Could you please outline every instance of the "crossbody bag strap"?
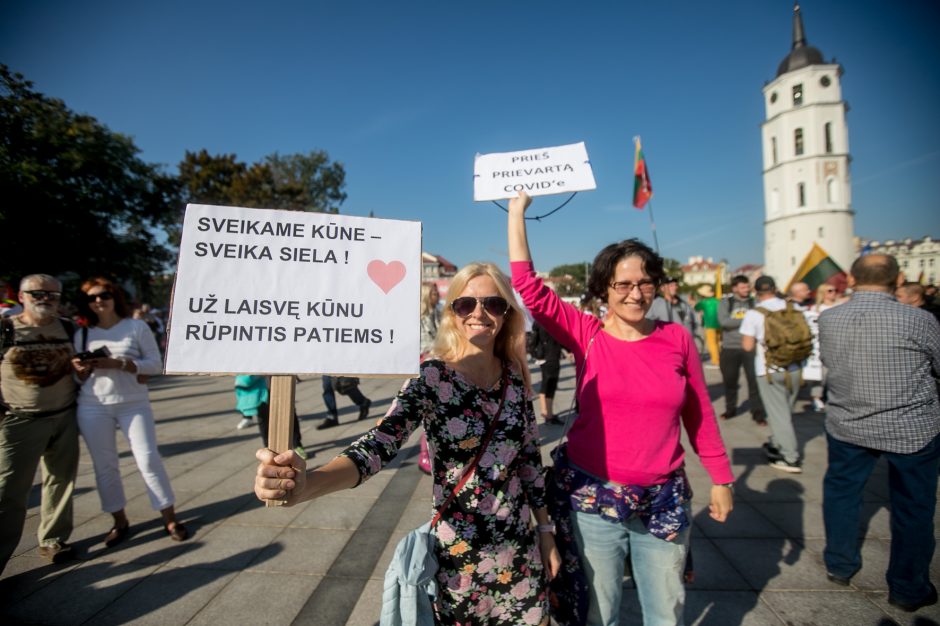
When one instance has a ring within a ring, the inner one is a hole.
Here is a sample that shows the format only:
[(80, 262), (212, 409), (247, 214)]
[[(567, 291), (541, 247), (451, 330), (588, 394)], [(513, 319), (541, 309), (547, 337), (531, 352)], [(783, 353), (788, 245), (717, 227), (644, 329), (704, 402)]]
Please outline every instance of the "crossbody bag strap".
[(502, 391), (499, 406), (479, 448), (475, 456), (463, 474), (460, 480), (445, 502), (441, 505), (431, 523), (432, 530), (441, 518), (443, 513), (452, 502), (474, 472), (479, 461), (494, 433), (503, 409), (509, 381), (508, 368), (504, 365), (501, 381), (502, 385)]
[(576, 405), (580, 391), (580, 387), (584, 377), (588, 356), (595, 339), (601, 328), (598, 328), (592, 336), (586, 349), (580, 372), (576, 377), (576, 381), (575, 392), (573, 396), (571, 406), (567, 415), (563, 429), (563, 434), (559, 445), (566, 440), (572, 416), (574, 415)]

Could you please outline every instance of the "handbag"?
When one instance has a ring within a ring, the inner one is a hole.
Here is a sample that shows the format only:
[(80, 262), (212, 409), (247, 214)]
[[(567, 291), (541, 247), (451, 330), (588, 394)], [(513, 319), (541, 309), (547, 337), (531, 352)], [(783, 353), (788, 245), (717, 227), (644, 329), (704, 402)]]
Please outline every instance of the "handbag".
[[(580, 559), (572, 528), (568, 495), (558, 482), (553, 465), (548, 465), (543, 468), (549, 514), (556, 526), (556, 546), (562, 558), (562, 565), (556, 577), (549, 582), (549, 611), (554, 624), (561, 626), (579, 626), (586, 623), (589, 600), (587, 582)], [(598, 330), (591, 338), (586, 349), (580, 372), (576, 377), (575, 393), (563, 429), (563, 434), (558, 444), (550, 453), (553, 462), (558, 464), (561, 457), (566, 457), (567, 435), (572, 417), (575, 413), (578, 393), (583, 380), (588, 356)]]
[(333, 387), (336, 392), (342, 395), (348, 395), (360, 384), (360, 379), (356, 377), (344, 377), (340, 376), (333, 379)]
[[(433, 584), (439, 565), (433, 548), (435, 539), (434, 529), (444, 513), (473, 474), (494, 433), (503, 409), (509, 382), (508, 369), (504, 366), (501, 379), (502, 385), (500, 402), (496, 412), (472, 461), (466, 468), (461, 478), (446, 500), (437, 510), (431, 521), (411, 531), (400, 540), (396, 547), (395, 557), (386, 574), (383, 604), (391, 586), (422, 586)], [(383, 606), (383, 619), (380, 625), (401, 623), (394, 611), (388, 611), (389, 615), (387, 620), (385, 607)], [(393, 569), (399, 565), (397, 580), (393, 581)]]

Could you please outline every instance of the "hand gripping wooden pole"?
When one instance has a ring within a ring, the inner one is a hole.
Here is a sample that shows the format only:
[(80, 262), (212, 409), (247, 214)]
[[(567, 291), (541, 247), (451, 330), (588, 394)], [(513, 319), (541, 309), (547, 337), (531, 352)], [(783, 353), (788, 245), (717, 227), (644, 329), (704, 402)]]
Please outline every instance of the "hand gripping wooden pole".
[[(271, 377), (270, 394), (270, 411), (268, 440), (270, 449), (279, 454), (287, 451), (293, 448), (294, 444), (292, 440), (294, 415), (295, 379), (294, 375), (276, 375)], [(266, 500), (266, 507), (282, 506), (287, 501), (277, 500)]]

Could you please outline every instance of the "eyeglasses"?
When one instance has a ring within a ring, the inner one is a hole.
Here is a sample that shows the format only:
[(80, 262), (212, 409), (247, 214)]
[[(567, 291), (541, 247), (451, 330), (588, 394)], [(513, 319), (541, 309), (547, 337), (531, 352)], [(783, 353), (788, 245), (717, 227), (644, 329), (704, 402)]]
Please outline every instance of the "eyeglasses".
[(86, 298), (89, 303), (92, 302), (99, 301), (97, 300), (106, 301), (113, 300), (114, 296), (111, 292), (104, 291), (99, 293), (93, 294), (86, 294)]
[(27, 290), (22, 293), (29, 294), (32, 298), (37, 300), (41, 299), (58, 300), (61, 296), (61, 292), (57, 291), (41, 290)]
[(490, 296), (479, 298), (466, 296), (456, 298), (451, 305), (452, 310), (458, 317), (465, 318), (470, 316), (476, 309), (479, 302), (488, 314), (497, 317), (505, 315), (509, 310), (509, 304), (507, 300), (500, 296)]
[(654, 293), (657, 285), (655, 281), (650, 279), (643, 279), (637, 282), (623, 281), (611, 283), (610, 286), (618, 295), (629, 295), (635, 288), (639, 288), (642, 295), (649, 295)]

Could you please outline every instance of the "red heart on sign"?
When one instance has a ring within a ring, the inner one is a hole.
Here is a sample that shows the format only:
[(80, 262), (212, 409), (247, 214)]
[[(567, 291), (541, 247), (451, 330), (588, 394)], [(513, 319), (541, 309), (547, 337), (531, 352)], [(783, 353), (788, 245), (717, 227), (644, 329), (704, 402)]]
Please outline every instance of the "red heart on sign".
[(380, 260), (372, 260), (367, 267), (367, 273), (372, 281), (387, 294), (405, 277), (406, 271), (404, 264), (398, 261), (393, 261), (387, 264)]

